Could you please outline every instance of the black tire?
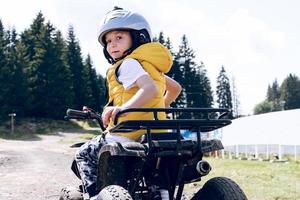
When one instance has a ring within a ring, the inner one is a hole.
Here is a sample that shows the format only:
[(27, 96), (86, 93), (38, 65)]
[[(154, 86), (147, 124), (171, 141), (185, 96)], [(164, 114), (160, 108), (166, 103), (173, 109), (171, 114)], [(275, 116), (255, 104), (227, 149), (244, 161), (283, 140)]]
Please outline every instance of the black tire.
[(128, 191), (122, 187), (117, 185), (111, 185), (102, 189), (99, 194), (97, 198), (97, 200), (133, 200)]
[(126, 171), (127, 171), (126, 163), (126, 159), (125, 157), (117, 156), (111, 156), (107, 153), (106, 153), (104, 154), (103, 154), (98, 162), (97, 175), (97, 183), (98, 187), (97, 189), (101, 190), (107, 186), (112, 185), (119, 185), (125, 188), (126, 187), (127, 179), (127, 175)]
[(240, 187), (232, 180), (228, 178), (224, 177), (216, 177), (207, 181), (204, 185), (194, 196), (191, 200), (242, 200), (247, 200), (246, 196)]
[(83, 197), (82, 191), (81, 193), (79, 188), (71, 187), (64, 187), (66, 188), (62, 188), (61, 193), (59, 199), (60, 200), (81, 200), (85, 199)]

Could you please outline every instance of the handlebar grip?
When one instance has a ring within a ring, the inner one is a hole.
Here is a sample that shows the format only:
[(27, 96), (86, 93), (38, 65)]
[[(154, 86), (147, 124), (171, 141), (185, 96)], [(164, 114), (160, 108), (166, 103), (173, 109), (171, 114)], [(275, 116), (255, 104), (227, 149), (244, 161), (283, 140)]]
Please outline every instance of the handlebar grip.
[(226, 116), (230, 116), (229, 115), (231, 111), (231, 110), (228, 109), (228, 111), (221, 113), (220, 114), (218, 117), (218, 119), (222, 119), (226, 117)]
[(67, 112), (66, 113), (68, 117), (76, 117), (83, 118), (87, 118), (89, 117), (89, 113), (87, 112), (82, 111), (78, 110), (71, 109), (67, 109)]

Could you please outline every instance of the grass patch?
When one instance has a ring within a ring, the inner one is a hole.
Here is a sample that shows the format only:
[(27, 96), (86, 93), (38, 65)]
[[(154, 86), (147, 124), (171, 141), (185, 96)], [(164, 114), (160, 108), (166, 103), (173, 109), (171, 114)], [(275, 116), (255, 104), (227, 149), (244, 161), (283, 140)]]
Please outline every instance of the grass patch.
[(15, 122), (14, 134), (11, 132), (11, 128), (10, 121), (5, 121), (0, 122), (0, 138), (6, 139), (21, 140), (39, 140), (39, 134), (56, 134), (59, 132), (87, 132), (91, 134), (99, 134), (99, 129), (95, 128), (96, 124), (93, 122), (86, 122), (73, 120), (67, 121), (61, 120), (57, 120), (28, 118), (26, 119), (20, 119)]
[(14, 132), (12, 133), (10, 128), (8, 128), (4, 126), (0, 126), (0, 138), (6, 139), (19, 140), (40, 140), (40, 137), (36, 134), (31, 133), (30, 131), (22, 130), (22, 128), (16, 127)]
[(210, 163), (213, 169), (208, 176), (203, 177), (202, 181), (191, 185), (190, 187), (200, 186), (204, 184), (210, 178), (218, 176), (222, 176), (230, 178), (239, 184), (247, 196), (249, 200), (295, 200), (300, 199), (300, 164), (297, 162), (289, 162), (288, 164), (280, 163), (274, 163), (258, 161), (236, 160), (222, 159), (204, 158)]
[(80, 138), (85, 140), (89, 140), (98, 135), (99, 135), (99, 132), (94, 132), (90, 133), (87, 133), (83, 135), (80, 136)]

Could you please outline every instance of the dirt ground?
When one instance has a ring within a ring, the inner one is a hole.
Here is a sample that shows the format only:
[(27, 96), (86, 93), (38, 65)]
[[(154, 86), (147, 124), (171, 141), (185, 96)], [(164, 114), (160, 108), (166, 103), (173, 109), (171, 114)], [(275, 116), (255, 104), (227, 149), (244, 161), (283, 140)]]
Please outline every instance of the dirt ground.
[[(80, 180), (74, 175), (70, 168), (73, 158), (77, 148), (69, 148), (74, 143), (83, 141), (80, 137), (80, 133), (59, 133), (55, 135), (39, 135), (39, 138), (32, 141), (8, 140), (0, 139), (0, 200), (58, 200), (62, 188), (66, 186), (76, 186), (80, 184)], [(191, 189), (189, 193), (193, 193)]]
[(57, 135), (45, 135), (39, 136), (41, 140), (29, 141), (22, 141), (6, 140), (0, 139), (0, 200), (52, 200), (57, 200), (59, 196), (61, 188), (68, 185), (77, 185), (81, 182), (75, 177), (70, 169), (72, 159), (76, 151), (76, 149), (69, 147), (73, 141), (80, 141), (79, 134), (69, 133), (60, 133)]

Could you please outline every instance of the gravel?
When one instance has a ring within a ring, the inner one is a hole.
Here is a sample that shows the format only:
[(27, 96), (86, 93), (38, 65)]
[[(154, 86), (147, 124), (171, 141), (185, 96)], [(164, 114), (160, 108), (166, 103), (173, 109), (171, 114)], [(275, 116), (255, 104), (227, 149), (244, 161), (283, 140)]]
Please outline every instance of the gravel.
[(23, 199), (34, 200), (53, 199), (57, 200), (59, 196), (61, 188), (70, 185), (75, 186), (81, 183), (80, 182), (73, 173), (70, 168), (72, 160), (76, 150), (69, 147), (73, 141), (79, 141), (79, 134), (67, 133), (60, 133), (56, 135), (44, 135), (40, 136), (40, 140), (30, 141), (22, 141), (6, 140), (0, 139), (0, 199), (11, 200), (25, 200)]
[[(69, 146), (76, 142), (83, 142), (80, 138), (80, 133), (60, 133), (53, 135), (40, 135), (39, 140), (29, 141), (20, 141), (0, 139), (0, 200), (58, 200), (62, 188), (68, 186), (77, 186), (80, 184), (80, 180), (74, 175), (70, 168), (75, 153), (77, 149)], [(190, 190), (187, 195), (190, 196)]]

